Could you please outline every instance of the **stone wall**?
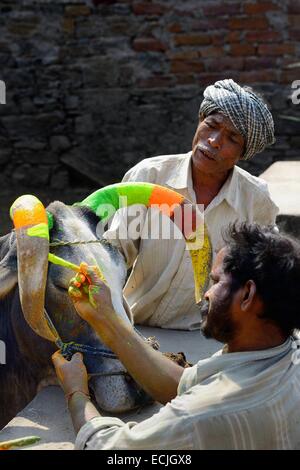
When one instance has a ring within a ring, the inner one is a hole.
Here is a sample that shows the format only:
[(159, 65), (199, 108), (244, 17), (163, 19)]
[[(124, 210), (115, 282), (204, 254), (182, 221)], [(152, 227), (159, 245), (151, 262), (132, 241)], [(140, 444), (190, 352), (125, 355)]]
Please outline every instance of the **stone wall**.
[(243, 166), (254, 174), (259, 174), (274, 161), (280, 159), (300, 159), (299, 122), (282, 118), (300, 115), (300, 105), (291, 104), (291, 83), (300, 78), (299, 58), (300, 46), (300, 1), (173, 0), (142, 1), (136, 0), (35, 0), (2, 0), (0, 8), (0, 79), (4, 80), (7, 88), (7, 105), (0, 105), (0, 187), (9, 188), (19, 194), (27, 190), (37, 193), (43, 189), (50, 196), (58, 192), (61, 199), (71, 198), (73, 188), (84, 188), (83, 192), (120, 179), (127, 169), (142, 158), (155, 155), (189, 151), (197, 122), (197, 114), (203, 90), (207, 84), (226, 77), (254, 87), (264, 93), (272, 108), (276, 123), (277, 142), (274, 147)]

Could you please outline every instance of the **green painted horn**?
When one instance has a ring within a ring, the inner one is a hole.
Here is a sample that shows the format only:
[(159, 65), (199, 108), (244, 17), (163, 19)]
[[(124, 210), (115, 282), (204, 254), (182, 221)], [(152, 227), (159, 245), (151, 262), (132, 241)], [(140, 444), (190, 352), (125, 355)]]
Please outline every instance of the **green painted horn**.
[[(134, 204), (143, 204), (147, 207), (157, 206), (163, 212), (177, 223), (179, 218), (174, 217), (177, 206), (183, 207), (188, 204), (192, 207), (192, 211), (190, 215), (190, 220), (182, 222), (181, 217), (179, 220), (179, 226), (185, 238), (191, 256), (194, 274), (196, 304), (200, 301), (208, 282), (211, 263), (211, 244), (207, 228), (204, 223), (203, 219), (196, 210), (196, 206), (186, 199), (180, 194), (170, 189), (155, 184), (138, 182), (139, 183), (120, 183), (111, 185), (100, 189), (94, 192), (81, 202), (76, 205), (89, 207), (101, 220), (106, 220), (107, 209), (107, 205), (111, 206), (116, 210), (120, 208), (120, 201), (125, 197), (127, 201), (127, 206)], [(197, 225), (195, 221), (201, 219), (201, 223)]]

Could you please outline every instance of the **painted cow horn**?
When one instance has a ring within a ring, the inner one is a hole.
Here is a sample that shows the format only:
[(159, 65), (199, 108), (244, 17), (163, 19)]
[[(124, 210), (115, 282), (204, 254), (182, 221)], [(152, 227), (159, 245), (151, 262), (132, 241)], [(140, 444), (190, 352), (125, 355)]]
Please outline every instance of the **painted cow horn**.
[(51, 331), (44, 316), (44, 310), (45, 292), (47, 277), (49, 245), (49, 233), (47, 216), (46, 211), (43, 205), (35, 196), (29, 195), (24, 195), (17, 199), (10, 208), (10, 215), (13, 221), (16, 233), (17, 245), (18, 273), (19, 295), (24, 316), (27, 322), (36, 333), (46, 339), (51, 341), (55, 341), (55, 337)]
[(94, 192), (81, 202), (74, 205), (85, 206), (89, 207), (102, 221), (107, 220), (108, 207), (112, 207), (115, 210), (119, 209), (123, 204), (127, 206), (135, 204), (142, 204), (148, 207), (156, 206), (159, 210), (170, 217), (180, 229), (185, 239), (191, 256), (194, 274), (196, 303), (200, 302), (204, 291), (207, 286), (211, 263), (211, 244), (207, 228), (204, 223), (203, 216), (197, 211), (196, 206), (189, 201), (180, 194), (170, 189), (155, 184), (147, 183), (133, 183), (120, 183), (104, 187)]

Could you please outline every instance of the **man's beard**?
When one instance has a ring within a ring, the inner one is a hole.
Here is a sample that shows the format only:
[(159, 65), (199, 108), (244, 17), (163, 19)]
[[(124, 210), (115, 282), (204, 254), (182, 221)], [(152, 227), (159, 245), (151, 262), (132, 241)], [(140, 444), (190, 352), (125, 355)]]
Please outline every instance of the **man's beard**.
[(206, 338), (212, 338), (223, 343), (227, 343), (234, 338), (235, 328), (231, 312), (232, 293), (231, 292), (221, 301), (215, 301), (211, 303), (205, 299), (201, 305), (200, 312), (203, 319), (200, 328), (201, 331)]

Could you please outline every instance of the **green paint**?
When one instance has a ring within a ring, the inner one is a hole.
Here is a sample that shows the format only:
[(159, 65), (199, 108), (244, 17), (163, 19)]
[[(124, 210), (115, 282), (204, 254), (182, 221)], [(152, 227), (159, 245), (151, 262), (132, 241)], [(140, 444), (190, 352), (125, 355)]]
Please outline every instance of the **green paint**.
[(81, 293), (80, 289), (76, 288), (77, 287), (70, 286), (68, 290), (68, 294), (77, 298), (81, 298), (82, 297), (82, 293)]
[(102, 188), (94, 192), (81, 202), (76, 204), (76, 205), (89, 207), (101, 220), (105, 215), (102, 211), (106, 209), (100, 206), (107, 204), (111, 205), (117, 210), (119, 207), (119, 195), (115, 187), (117, 185), (111, 185), (104, 188)]
[(76, 272), (80, 271), (80, 267), (79, 266), (65, 260), (51, 253), (49, 253), (48, 256), (48, 260), (54, 264), (62, 266), (72, 270)]
[(100, 293), (101, 289), (101, 287), (93, 285), (94, 286), (90, 286), (89, 291), (89, 301), (93, 308), (96, 309), (97, 309), (98, 305), (95, 299), (94, 300), (94, 295), (98, 295)]
[(106, 218), (106, 212), (105, 205), (113, 206), (115, 210), (120, 209), (120, 197), (127, 197), (127, 206), (135, 204), (141, 204), (148, 205), (150, 197), (155, 185), (148, 183), (119, 183), (102, 188), (94, 192), (81, 202), (73, 205), (78, 206), (84, 206), (88, 207), (102, 220)]
[(7, 450), (12, 449), (18, 447), (28, 446), (40, 441), (41, 438), (37, 436), (27, 436), (29, 437), (25, 437), (7, 441), (0, 442), (0, 450)]
[(135, 204), (143, 204), (148, 207), (150, 197), (154, 188), (153, 185), (145, 183), (136, 183), (133, 185), (130, 183), (123, 186), (118, 187), (118, 192), (120, 196), (127, 196), (127, 205), (129, 206)]
[(49, 241), (49, 233), (48, 224), (44, 223), (40, 223), (40, 224), (35, 225), (32, 227), (27, 229), (26, 234), (27, 232), (27, 235), (32, 237), (47, 238)]
[(52, 214), (50, 212), (46, 211), (47, 216), (48, 220), (48, 223), (49, 231), (52, 230), (54, 223), (54, 218)]

